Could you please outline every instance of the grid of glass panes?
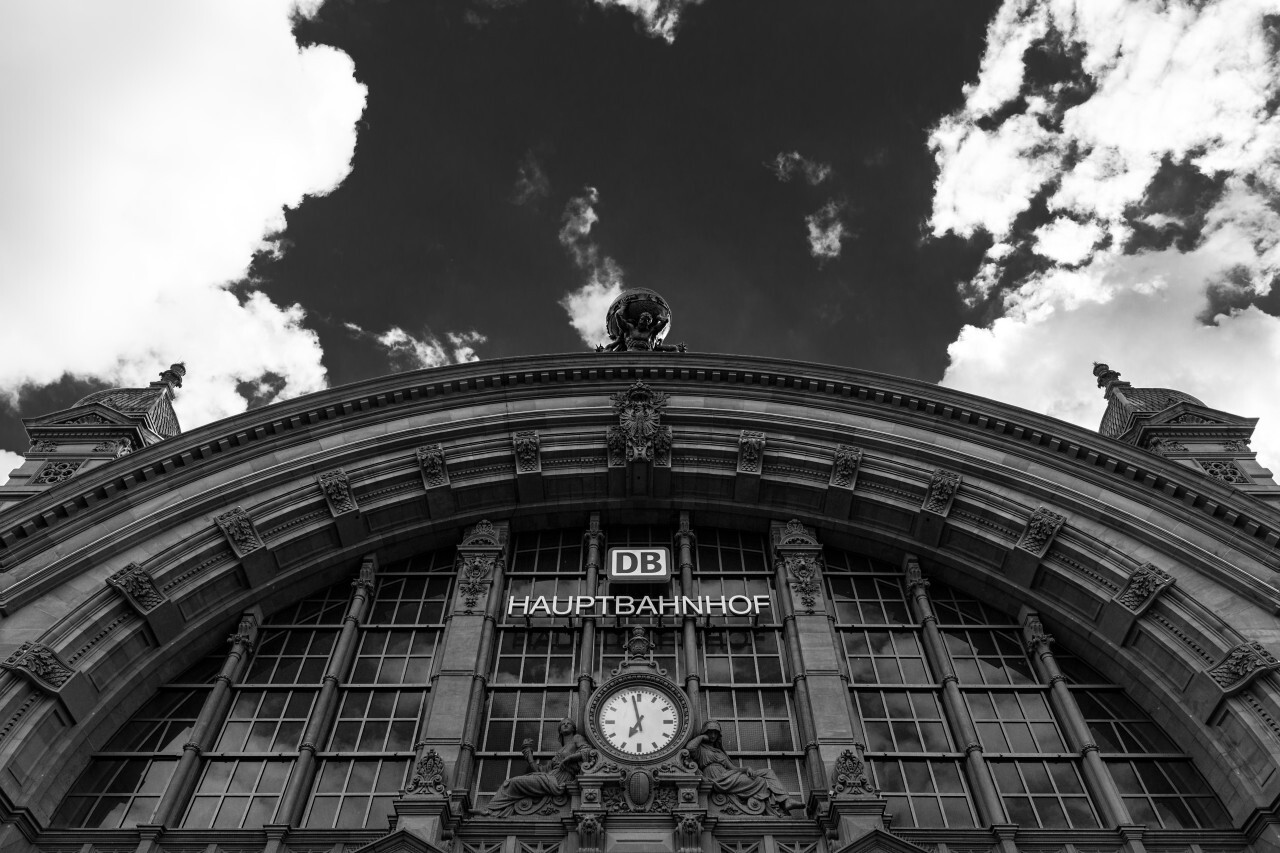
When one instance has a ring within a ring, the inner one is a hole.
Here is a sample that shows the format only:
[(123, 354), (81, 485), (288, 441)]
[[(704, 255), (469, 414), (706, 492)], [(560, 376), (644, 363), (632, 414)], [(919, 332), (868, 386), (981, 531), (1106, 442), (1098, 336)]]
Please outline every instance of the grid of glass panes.
[[(629, 628), (612, 628), (598, 627), (595, 632), (594, 675), (597, 683), (601, 683), (624, 660), (624, 644), (631, 635)], [(672, 628), (669, 622), (665, 629), (649, 630), (647, 636), (654, 645), (653, 656), (658, 665), (665, 670), (667, 677), (682, 684), (686, 673), (681, 650), (681, 630)]]
[(769, 565), (766, 536), (747, 532), (709, 529), (698, 530), (693, 593), (700, 596), (763, 596), (770, 604), (756, 616), (710, 615), (698, 619), (698, 656), (702, 686), (703, 720), (717, 720), (722, 726), (723, 749), (741, 766), (759, 769), (770, 768), (792, 796), (803, 797), (805, 780), (788, 667), (773, 573)]
[(204, 756), (196, 788), (180, 823), (183, 828), (245, 828), (270, 823), (295, 761), (298, 746), (317, 696), (350, 601), (351, 583), (345, 579), (270, 615), (265, 621), (244, 676), (234, 687), (231, 704), (212, 747)]
[(1134, 821), (1167, 828), (1216, 828), (1230, 826), (1230, 820), (1206, 783), (1175, 743), (1135, 704), (1119, 690), (1094, 687), (1073, 687), (1072, 692)]
[(88, 766), (54, 815), (53, 826), (84, 828), (126, 828), (150, 821), (207, 696), (209, 687), (225, 659), (225, 648), (218, 648), (182, 674), (141, 707), (109, 740), (103, 750), (92, 757)]
[(422, 708), (427, 698), (434, 658), (442, 641), (446, 616), (452, 599), (455, 574), (453, 549), (440, 549), (386, 566), (380, 571), (366, 618), (359, 629), (353, 662), (340, 685), (336, 718), (319, 757), (319, 767), (301, 824), (307, 828), (384, 829), (392, 813), (391, 801), (404, 784)]
[[(581, 621), (571, 617), (504, 615), (497, 634), (489, 681), (485, 723), (481, 735), (475, 784), (476, 802), (485, 803), (507, 777), (525, 773), (529, 768), (520, 754), (525, 740), (541, 760), (547, 760), (559, 747), (557, 727), (561, 720), (572, 715), (578, 673), (577, 650), (581, 635)], [(555, 596), (563, 598), (583, 594), (582, 530), (520, 532), (514, 539), (503, 599), (544, 596), (549, 604)]]
[(1099, 825), (1097, 816), (1084, 786), (1078, 760), (991, 760), (987, 762), (1009, 819), (1020, 826), (1050, 828), (1093, 828)]
[(870, 558), (835, 551), (827, 555), (824, 574), (842, 650), (849, 669), (852, 693), (866, 737), (868, 762), (887, 801), (896, 826), (974, 827), (976, 816), (963, 771), (963, 755), (952, 741), (939, 685), (928, 664), (920, 628), (913, 617), (900, 571)]

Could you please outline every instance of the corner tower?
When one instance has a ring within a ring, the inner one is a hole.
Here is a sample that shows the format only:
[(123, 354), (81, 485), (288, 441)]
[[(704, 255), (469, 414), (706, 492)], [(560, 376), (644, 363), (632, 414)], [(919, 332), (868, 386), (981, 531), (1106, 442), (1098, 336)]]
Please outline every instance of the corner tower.
[(1105, 363), (1094, 363), (1093, 372), (1108, 404), (1099, 427), (1101, 434), (1166, 457), (1171, 461), (1273, 503), (1280, 503), (1280, 488), (1272, 478), (1272, 472), (1260, 465), (1249, 443), (1258, 420), (1210, 408), (1197, 398), (1175, 389), (1133, 386)]
[(22, 420), (31, 444), (20, 467), (11, 472), (8, 484), (0, 486), (0, 510), (42, 492), (52, 486), (142, 448), (179, 435), (181, 430), (172, 402), (186, 372), (184, 364), (176, 363), (160, 373), (160, 378), (144, 388), (117, 388), (94, 392), (67, 409)]

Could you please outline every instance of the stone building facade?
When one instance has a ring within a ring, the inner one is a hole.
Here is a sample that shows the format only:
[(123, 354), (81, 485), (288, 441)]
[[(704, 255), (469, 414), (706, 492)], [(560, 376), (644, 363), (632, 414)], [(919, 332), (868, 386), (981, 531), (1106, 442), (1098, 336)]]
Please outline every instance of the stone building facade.
[[(1226, 853), (1279, 850), (1280, 719), (1277, 489), (1246, 444), (1254, 423), (1175, 392), (1131, 388), (1104, 364), (1094, 372), (1110, 403), (1101, 433), (925, 383), (815, 364), (619, 347), (619, 351), (497, 360), (389, 376), (256, 410), (181, 434), (162, 417), (180, 374), (33, 421), (29, 456), (0, 497), (0, 846), (16, 853), (414, 850), (477, 853), (935, 851), (939, 853)], [(654, 760), (609, 751), (603, 697), (621, 695), (627, 731), (642, 729), (644, 695), (619, 692), (628, 675), (670, 708), (675, 741), (653, 743)], [(642, 588), (608, 576), (613, 548), (667, 549), (671, 578)], [(128, 438), (124, 454), (92, 448)], [(699, 601), (700, 610), (640, 601)]]

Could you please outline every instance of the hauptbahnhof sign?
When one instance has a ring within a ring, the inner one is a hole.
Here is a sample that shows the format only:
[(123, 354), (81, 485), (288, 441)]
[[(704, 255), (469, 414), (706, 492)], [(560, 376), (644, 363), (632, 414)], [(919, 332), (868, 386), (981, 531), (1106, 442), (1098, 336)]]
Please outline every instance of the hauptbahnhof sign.
[(665, 582), (672, 577), (670, 550), (664, 547), (648, 547), (644, 548), (610, 548), (608, 552), (608, 576), (610, 580), (632, 582)]
[(590, 596), (512, 596), (507, 599), (507, 616), (646, 616), (757, 615), (771, 603), (769, 595), (699, 596), (681, 596), (665, 597), (614, 595)]

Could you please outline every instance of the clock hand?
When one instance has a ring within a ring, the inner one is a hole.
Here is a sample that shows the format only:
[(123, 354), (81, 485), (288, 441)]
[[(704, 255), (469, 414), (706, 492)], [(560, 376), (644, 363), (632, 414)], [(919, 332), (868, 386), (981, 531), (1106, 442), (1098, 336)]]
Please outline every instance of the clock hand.
[(633, 710), (636, 717), (636, 722), (629, 730), (628, 737), (634, 736), (637, 732), (642, 731), (642, 725), (643, 715), (640, 714), (638, 708), (638, 699), (633, 695), (632, 698)]

